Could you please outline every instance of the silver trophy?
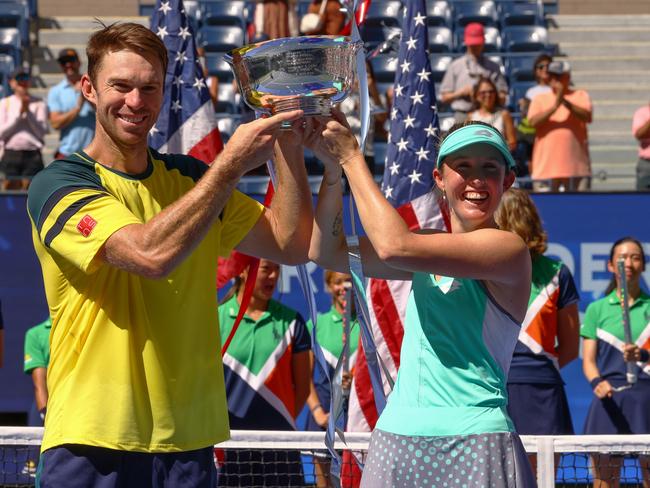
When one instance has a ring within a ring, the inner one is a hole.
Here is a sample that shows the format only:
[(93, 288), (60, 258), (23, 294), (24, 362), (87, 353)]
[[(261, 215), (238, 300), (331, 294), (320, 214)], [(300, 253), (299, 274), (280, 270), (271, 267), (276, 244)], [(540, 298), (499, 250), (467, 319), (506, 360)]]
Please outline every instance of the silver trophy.
[(236, 49), (225, 55), (225, 60), (231, 65), (242, 96), (247, 105), (260, 114), (270, 114), (302, 108), (306, 116), (321, 115), (329, 116), (332, 105), (340, 102), (346, 98), (354, 84), (356, 52), (362, 47), (362, 42), (353, 42), (349, 37), (337, 36), (305, 36), (292, 38), (281, 38), (248, 45)]

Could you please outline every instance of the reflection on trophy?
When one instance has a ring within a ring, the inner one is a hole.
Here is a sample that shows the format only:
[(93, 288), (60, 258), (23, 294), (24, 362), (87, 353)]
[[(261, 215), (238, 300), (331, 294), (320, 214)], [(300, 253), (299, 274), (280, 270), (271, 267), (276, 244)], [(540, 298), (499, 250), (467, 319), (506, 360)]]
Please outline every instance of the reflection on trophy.
[(349, 37), (335, 36), (305, 36), (293, 38), (281, 38), (249, 45), (233, 50), (225, 56), (226, 61), (231, 65), (241, 93), (246, 103), (255, 111), (268, 114), (297, 109), (303, 109), (306, 115), (329, 115), (332, 104), (338, 103), (345, 99), (354, 83), (356, 53), (362, 46), (362, 42), (352, 42)]

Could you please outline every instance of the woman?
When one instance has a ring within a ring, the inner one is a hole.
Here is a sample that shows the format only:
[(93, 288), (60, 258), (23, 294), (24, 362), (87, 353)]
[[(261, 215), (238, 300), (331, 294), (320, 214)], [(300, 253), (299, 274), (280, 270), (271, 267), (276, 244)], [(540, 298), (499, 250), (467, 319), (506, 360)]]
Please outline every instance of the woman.
[[(303, 319), (300, 314), (272, 299), (279, 276), (280, 266), (272, 261), (261, 259), (252, 295), (244, 316), (223, 358), (230, 425), (231, 429), (274, 430), (295, 430), (295, 418), (301, 410), (309, 393), (310, 377), (309, 353), (310, 345), (309, 335)], [(219, 474), (219, 486), (304, 486), (299, 452), (248, 451), (227, 451), (225, 464)], [(243, 286), (248, 274), (247, 269), (238, 279), (230, 296), (226, 297), (219, 307), (219, 319), (222, 344), (229, 335), (238, 313), (243, 294)]]
[(451, 233), (430, 229), (413, 233), (376, 186), (343, 116), (334, 110), (334, 120), (318, 123), (307, 143), (327, 167), (320, 193), (309, 256), (324, 266), (342, 271), (346, 268), (347, 250), (341, 227), (342, 206), (340, 177), (342, 169), (348, 178), (367, 237), (361, 240), (360, 252), (366, 274), (376, 277), (413, 280), (405, 320), (399, 372), (394, 389), (372, 435), (362, 480), (362, 487), (441, 486), (442, 478), (471, 479), (474, 486), (535, 486), (520, 440), (506, 412), (506, 381), (508, 368), (530, 294), (530, 259), (525, 243), (516, 234), (499, 230), (493, 217), (503, 192), (514, 182), (513, 159), (504, 140), (495, 128), (477, 121), (454, 125), (441, 144), (433, 175), (437, 186), (446, 198), (450, 211)]
[[(543, 255), (547, 248), (547, 237), (535, 205), (527, 193), (517, 189), (509, 189), (503, 196), (495, 217), (500, 229), (513, 232), (520, 236), (528, 246), (532, 261), (532, 275), (531, 294), (528, 308), (514, 353), (508, 378), (508, 411), (519, 435), (570, 435), (574, 434), (568, 403), (559, 370), (578, 356), (579, 342), (579, 332), (578, 293), (571, 273), (563, 263), (549, 258)], [(536, 472), (536, 455), (530, 455), (532, 467)]]
[[(640, 289), (640, 275), (645, 269), (645, 255), (640, 242), (631, 237), (625, 237), (615, 242), (610, 252), (607, 268), (614, 275), (604, 297), (588, 306), (584, 318), (581, 331), (583, 339), (583, 371), (593, 390), (594, 396), (585, 423), (584, 434), (650, 434), (650, 412), (647, 407), (650, 401), (650, 368), (648, 364), (650, 343), (646, 340), (650, 316), (650, 296)], [(618, 478), (622, 461), (622, 457), (602, 455), (593, 456), (594, 488), (619, 487)], [(633, 344), (625, 344), (621, 305), (621, 278), (617, 270), (617, 261), (623, 258), (629, 298), (628, 301)], [(627, 386), (625, 361), (637, 361), (638, 381), (629, 388), (617, 392), (617, 388)], [(642, 469), (644, 486), (650, 485), (650, 457), (640, 455), (639, 459)]]
[(489, 124), (497, 129), (503, 135), (507, 142), (510, 151), (515, 151), (517, 142), (515, 129), (512, 116), (508, 110), (498, 105), (498, 94), (496, 84), (489, 78), (485, 77), (481, 77), (473, 88), (473, 97), (478, 108), (468, 114), (468, 120), (481, 121)]
[[(317, 333), (317, 341), (323, 349), (329, 367), (328, 374), (332, 379), (337, 362), (342, 354), (344, 343), (344, 318), (346, 314), (346, 291), (351, 287), (351, 278), (348, 274), (325, 270), (325, 283), (327, 292), (332, 296), (332, 305), (329, 311), (318, 316)], [(306, 430), (315, 431), (325, 430), (329, 421), (331, 392), (330, 384), (325, 373), (318, 363), (313, 363), (313, 373), (309, 396), (306, 401), (312, 415), (308, 415)], [(315, 456), (314, 461), (317, 488), (325, 488), (330, 486), (329, 475), (329, 463), (326, 458)], [(359, 326), (355, 319), (350, 325), (348, 340), (349, 348), (348, 366), (354, 364), (359, 340)], [(350, 371), (344, 366), (341, 388), (349, 391), (352, 377)], [(310, 320), (307, 324), (309, 331), (313, 334), (313, 325)], [(347, 403), (344, 407), (344, 425), (347, 419)]]

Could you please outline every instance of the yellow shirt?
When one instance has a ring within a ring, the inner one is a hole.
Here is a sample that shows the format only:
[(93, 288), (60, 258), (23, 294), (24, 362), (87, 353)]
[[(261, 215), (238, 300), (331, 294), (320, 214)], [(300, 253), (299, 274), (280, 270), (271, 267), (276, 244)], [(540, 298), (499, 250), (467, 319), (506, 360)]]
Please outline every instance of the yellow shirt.
[(227, 255), (255, 224), (264, 207), (235, 190), (221, 216), (193, 252), (167, 278), (152, 280), (118, 269), (94, 258), (111, 233), (129, 224), (145, 223), (192, 188), (208, 166), (188, 156), (159, 154), (151, 149), (148, 169), (141, 175), (129, 175), (106, 168), (82, 152), (53, 163), (36, 176), (29, 190), (28, 209), (32, 224), (35, 249), (42, 267), (46, 293), (52, 319), (51, 358), (48, 370), (49, 403), (42, 449), (70, 443), (133, 451), (152, 452), (186, 451), (205, 447), (228, 438), (228, 416), (221, 359), (216, 290), (217, 257)]

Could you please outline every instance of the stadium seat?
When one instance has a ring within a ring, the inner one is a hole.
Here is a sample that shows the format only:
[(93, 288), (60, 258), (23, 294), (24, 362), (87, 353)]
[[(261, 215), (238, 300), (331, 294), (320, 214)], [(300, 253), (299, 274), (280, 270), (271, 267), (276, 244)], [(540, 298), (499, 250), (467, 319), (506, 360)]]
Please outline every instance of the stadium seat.
[(20, 31), (14, 27), (8, 27), (6, 28), (0, 28), (0, 54), (6, 54), (12, 57), (14, 61), (14, 66), (18, 66), (22, 63)]
[(506, 61), (506, 69), (508, 78), (510, 83), (525, 81), (525, 82), (534, 81), (534, 63), (538, 53), (533, 54), (513, 55), (508, 57)]
[(519, 110), (518, 103), (519, 99), (523, 98), (527, 90), (531, 87), (535, 85), (535, 82), (517, 82), (512, 84), (509, 93), (508, 105), (509, 109), (513, 112), (518, 112)]
[(430, 26), (445, 26), (451, 28), (453, 24), (452, 10), (450, 4), (444, 0), (430, 0), (426, 2), (426, 23)]
[(463, 27), (472, 22), (478, 22), (486, 26), (498, 26), (498, 13), (496, 3), (492, 0), (463, 0), (454, 2), (454, 16), (457, 27)]
[(546, 28), (541, 26), (526, 26), (518, 25), (516, 26), (508, 26), (503, 29), (503, 46), (505, 51), (510, 52), (534, 52), (546, 50), (548, 46), (548, 33)]
[(232, 83), (219, 83), (218, 92), (218, 100), (221, 101), (228, 102), (236, 106), (237, 104), (237, 92), (235, 88)]
[(205, 56), (206, 67), (210, 76), (215, 76), (219, 79), (220, 83), (225, 82), (229, 83), (232, 82), (234, 76), (229, 64), (225, 61), (224, 56), (225, 53), (219, 52), (208, 52)]
[(243, 0), (233, 0), (231, 1), (216, 1), (206, 2), (204, 1), (199, 4), (199, 9), (200, 13), (199, 17), (202, 25), (217, 25), (238, 26), (246, 30), (246, 20), (248, 16), (248, 8), (246, 4)]
[(13, 72), (16, 66), (15, 61), (13, 57), (7, 54), (0, 54), (0, 73), (5, 73), (3, 74), (8, 75)]
[(29, 16), (28, 7), (26, 3), (14, 1), (0, 1), (0, 28), (17, 28), (20, 32), (20, 39), (23, 46), (29, 46)]
[(434, 53), (444, 53), (451, 52), (453, 48), (452, 30), (447, 27), (437, 26), (428, 27), (428, 34), (429, 52)]
[(433, 81), (436, 82), (441, 82), (443, 78), (446, 71), (453, 60), (453, 56), (434, 54), (429, 57), (430, 61)]
[(400, 27), (402, 18), (402, 3), (399, 1), (390, 0), (392, 1), (385, 1), (371, 2), (369, 6), (364, 24), (368, 26)]
[(371, 66), (373, 71), (375, 83), (380, 94), (384, 94), (388, 88), (393, 86), (397, 68), (398, 58), (393, 55), (381, 55), (370, 59)]
[(360, 29), (361, 38), (363, 39), (366, 49), (370, 51), (396, 34), (400, 34), (401, 29), (394, 27), (388, 27), (377, 25), (367, 25), (364, 23)]
[(510, 25), (535, 25), (544, 26), (544, 20), (543, 7), (540, 0), (518, 0), (516, 1), (504, 1), (499, 4), (500, 20), (503, 27)]
[(206, 52), (225, 52), (245, 45), (245, 32), (241, 27), (231, 26), (206, 26), (200, 28), (197, 35), (198, 40), (198, 44), (204, 48)]
[[(484, 52), (489, 53), (500, 52), (502, 47), (502, 39), (498, 28), (490, 26), (484, 28), (485, 43)], [(455, 39), (454, 42), (455, 52), (464, 52), (466, 47), (464, 41), (464, 28), (458, 27), (455, 31), (454, 35)]]

